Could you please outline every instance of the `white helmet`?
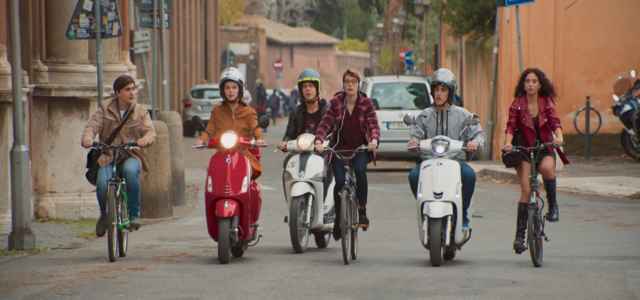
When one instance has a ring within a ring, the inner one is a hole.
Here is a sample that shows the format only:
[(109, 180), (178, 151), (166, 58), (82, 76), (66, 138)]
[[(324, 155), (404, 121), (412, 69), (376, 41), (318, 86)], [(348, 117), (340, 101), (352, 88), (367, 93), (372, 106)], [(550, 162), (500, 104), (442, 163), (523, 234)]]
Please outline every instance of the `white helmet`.
[(226, 67), (222, 72), (220, 76), (220, 80), (219, 87), (222, 97), (226, 100), (224, 93), (224, 84), (228, 81), (233, 81), (239, 85), (239, 98), (241, 99), (243, 98), (244, 84), (244, 79), (242, 74), (237, 68), (233, 67)]

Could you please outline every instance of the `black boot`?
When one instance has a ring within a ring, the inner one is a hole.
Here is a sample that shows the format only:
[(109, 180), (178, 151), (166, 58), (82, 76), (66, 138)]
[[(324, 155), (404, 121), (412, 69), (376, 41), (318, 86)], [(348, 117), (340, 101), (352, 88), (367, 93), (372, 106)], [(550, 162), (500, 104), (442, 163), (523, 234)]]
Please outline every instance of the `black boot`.
[(516, 230), (515, 239), (513, 243), (513, 248), (516, 254), (520, 254), (528, 249), (525, 244), (525, 233), (527, 225), (528, 209), (528, 203), (518, 203), (517, 216), (517, 225)]
[(559, 219), (559, 211), (556, 196), (556, 178), (548, 180), (544, 179), (544, 184), (546, 192), (548, 203), (548, 210), (546, 218), (549, 222), (557, 222)]
[(366, 212), (366, 208), (360, 208), (358, 209), (359, 215), (359, 224), (361, 228), (365, 231), (367, 231), (368, 228), (370, 223), (368, 218), (367, 217)]

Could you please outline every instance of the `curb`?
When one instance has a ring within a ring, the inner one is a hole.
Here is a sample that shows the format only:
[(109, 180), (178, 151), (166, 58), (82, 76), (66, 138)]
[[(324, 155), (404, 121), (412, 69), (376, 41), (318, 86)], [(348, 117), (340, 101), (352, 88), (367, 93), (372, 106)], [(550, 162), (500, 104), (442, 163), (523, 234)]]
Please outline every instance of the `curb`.
[[(560, 175), (557, 187), (558, 191), (587, 195), (620, 198), (634, 200), (640, 200), (640, 179), (626, 176), (588, 177), (569, 177)], [(519, 184), (519, 180), (514, 170), (497, 167), (471, 164), (476, 172), (477, 176), (488, 179), (497, 181), (500, 183)], [(624, 181), (638, 182), (638, 185), (632, 184), (629, 186), (639, 186), (637, 188), (629, 188), (628, 185), (626, 189), (616, 188), (613, 184), (602, 178), (617, 179)]]

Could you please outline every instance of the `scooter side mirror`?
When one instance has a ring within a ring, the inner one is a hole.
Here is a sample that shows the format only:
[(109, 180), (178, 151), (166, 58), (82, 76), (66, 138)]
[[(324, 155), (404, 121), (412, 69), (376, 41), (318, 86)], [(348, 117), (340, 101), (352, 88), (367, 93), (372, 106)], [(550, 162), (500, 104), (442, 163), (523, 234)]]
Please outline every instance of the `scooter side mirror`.
[(620, 97), (617, 95), (613, 94), (612, 97), (615, 102), (619, 102), (620, 101)]
[(408, 126), (412, 126), (416, 124), (416, 121), (414, 117), (408, 114), (405, 114), (403, 118), (403, 122)]

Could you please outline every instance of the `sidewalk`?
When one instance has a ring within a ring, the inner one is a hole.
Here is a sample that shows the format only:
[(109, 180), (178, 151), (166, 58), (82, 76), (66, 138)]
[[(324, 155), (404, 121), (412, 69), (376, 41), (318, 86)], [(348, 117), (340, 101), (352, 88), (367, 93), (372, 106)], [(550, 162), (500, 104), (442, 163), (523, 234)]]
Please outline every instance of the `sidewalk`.
[[(581, 157), (569, 157), (571, 164), (564, 166), (558, 172), (558, 190), (568, 192), (596, 195), (607, 197), (634, 199), (640, 200), (640, 163), (624, 156), (608, 156), (606, 157), (596, 157), (591, 160), (586, 160)], [(469, 164), (474, 168), (479, 178), (493, 180), (504, 183), (519, 184), (515, 169), (507, 169), (500, 161), (474, 161)], [(378, 161), (376, 166), (370, 165), (368, 169), (379, 171), (407, 171), (416, 164), (412, 162), (400, 161)]]
[[(640, 200), (640, 163), (625, 157), (598, 157), (591, 160), (586, 160), (581, 157), (570, 157), (571, 164), (562, 167), (557, 173), (558, 183), (558, 190), (562, 191), (605, 196), (606, 197), (616, 197)], [(501, 162), (471, 162), (472, 166), (480, 177), (517, 184), (518, 182), (515, 169), (507, 169)]]
[[(38, 221), (32, 222), (31, 228), (36, 238), (36, 250), (25, 253), (10, 253), (6, 251), (8, 247), (8, 236), (11, 230), (10, 223), (4, 224), (0, 224), (0, 263), (24, 255), (35, 254), (42, 251), (52, 250), (75, 249), (80, 248), (91, 241), (96, 239), (95, 234), (95, 219), (85, 219), (76, 221), (64, 220), (53, 220), (44, 222)], [(186, 204), (182, 206), (174, 206), (173, 211), (173, 216), (167, 218), (157, 219), (141, 219), (143, 227), (162, 222), (173, 220), (188, 215), (194, 209), (197, 204), (198, 194), (201, 193), (200, 186), (204, 171), (186, 168), (185, 173), (186, 189), (185, 194)]]

